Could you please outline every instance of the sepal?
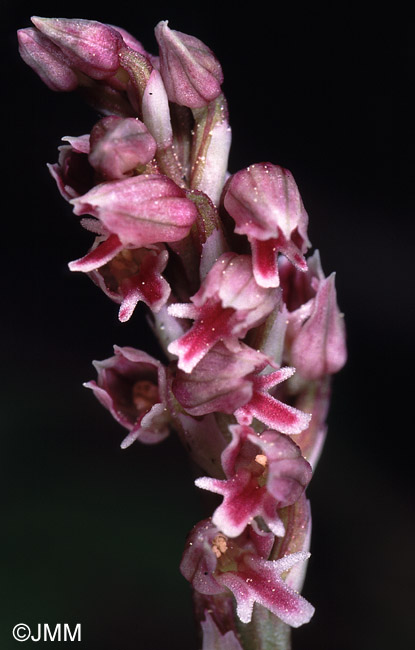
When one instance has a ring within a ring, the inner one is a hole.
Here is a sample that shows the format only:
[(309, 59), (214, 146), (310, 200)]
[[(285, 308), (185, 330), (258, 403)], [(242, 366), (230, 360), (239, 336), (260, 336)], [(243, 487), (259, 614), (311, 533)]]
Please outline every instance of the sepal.
[(125, 246), (144, 247), (157, 243), (180, 240), (187, 235), (197, 215), (197, 210), (193, 203), (186, 198), (185, 192), (167, 177), (159, 174), (146, 174), (121, 180), (102, 183), (94, 187), (84, 195), (71, 200), (76, 215), (90, 214), (100, 220), (109, 233), (116, 234)]

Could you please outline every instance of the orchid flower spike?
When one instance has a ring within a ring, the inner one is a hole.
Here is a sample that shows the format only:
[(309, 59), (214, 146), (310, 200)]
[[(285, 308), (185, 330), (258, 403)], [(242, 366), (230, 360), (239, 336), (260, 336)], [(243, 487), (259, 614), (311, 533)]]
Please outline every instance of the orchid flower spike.
[[(255, 163), (232, 174), (228, 169), (231, 133), (222, 66), (211, 49), (195, 36), (171, 29), (166, 19), (155, 25), (158, 52), (147, 52), (139, 40), (123, 28), (88, 19), (32, 17), (32, 25), (17, 32), (21, 57), (53, 92), (76, 92), (97, 112), (97, 120), (85, 134), (64, 136), (57, 162), (48, 166), (58, 190), (94, 240), (85, 254), (69, 263), (70, 270), (85, 273), (119, 309), (118, 316), (121, 324), (144, 313), (160, 348), (159, 359), (132, 345), (115, 346), (111, 357), (93, 363), (98, 376), (85, 384), (126, 433), (120, 447), (127, 448), (137, 440), (147, 445), (161, 442), (171, 433), (178, 436), (187, 452), (211, 516), (195, 525), (189, 534), (180, 565), (181, 573), (191, 584), (203, 650), (257, 650), (274, 647), (290, 650), (290, 629), (309, 622), (315, 608), (300, 595), (310, 554), (311, 510), (306, 492), (326, 437), (332, 377), (346, 362), (345, 325), (337, 303), (334, 273), (324, 277), (318, 251), (309, 256), (308, 216), (292, 172), (272, 162)], [(142, 345), (142, 329), (127, 330)]]

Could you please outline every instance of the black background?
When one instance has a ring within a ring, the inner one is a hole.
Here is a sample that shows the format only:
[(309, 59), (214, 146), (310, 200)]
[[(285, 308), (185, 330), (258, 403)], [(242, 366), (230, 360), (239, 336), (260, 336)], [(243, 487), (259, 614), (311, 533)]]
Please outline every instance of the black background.
[(339, 305), (346, 315), (350, 361), (335, 380), (328, 441), (309, 490), (313, 514), (312, 554), (304, 594), (317, 608), (312, 623), (294, 632), (294, 650), (366, 650), (407, 649), (413, 641), (414, 527), (412, 512), (413, 360), (414, 311), (412, 298), (414, 173), (413, 105), (411, 99), (414, 82), (414, 23), (399, 7), (355, 9), (336, 3), (331, 10), (318, 3), (308, 7), (253, 3), (241, 9), (237, 3), (109, 3), (5, 2), (3, 6), (2, 70), (3, 102), (2, 139), (3, 186), (2, 217), (2, 461), (2, 567), (1, 648), (17, 648), (10, 631), (15, 623), (82, 623), (82, 646), (88, 650), (199, 650), (191, 616), (190, 589), (177, 570), (186, 533), (200, 517), (200, 501), (184, 454), (174, 437), (153, 448), (137, 444), (124, 452), (118, 448), (124, 432), (81, 384), (95, 375), (89, 362), (111, 356), (113, 344), (144, 347), (157, 357), (158, 351), (143, 322), (143, 309), (126, 325), (117, 323), (117, 308), (81, 274), (69, 274), (67, 262), (84, 254), (92, 237), (81, 229), (44, 166), (56, 159), (61, 136), (87, 134), (98, 117), (73, 94), (57, 94), (47, 89), (17, 55), (15, 29), (30, 26), (30, 15), (82, 17), (120, 25), (136, 36), (149, 51), (157, 52), (152, 29), (159, 20), (168, 19), (170, 27), (199, 37), (215, 51), (223, 66), (233, 137), (229, 168), (232, 173), (253, 162), (270, 161), (292, 170), (310, 217), (310, 239), (320, 249), (325, 273), (336, 270)]

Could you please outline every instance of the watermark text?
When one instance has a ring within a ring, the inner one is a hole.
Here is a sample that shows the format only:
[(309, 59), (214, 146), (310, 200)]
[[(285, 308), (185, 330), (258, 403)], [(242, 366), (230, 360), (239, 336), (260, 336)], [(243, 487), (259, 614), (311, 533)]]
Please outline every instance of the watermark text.
[(79, 623), (72, 627), (66, 623), (63, 624), (59, 623), (53, 626), (46, 623), (40, 624), (31, 628), (26, 623), (20, 623), (14, 626), (12, 633), (15, 640), (21, 642), (30, 640), (34, 642), (45, 641), (51, 642), (70, 641), (81, 641), (81, 624)]

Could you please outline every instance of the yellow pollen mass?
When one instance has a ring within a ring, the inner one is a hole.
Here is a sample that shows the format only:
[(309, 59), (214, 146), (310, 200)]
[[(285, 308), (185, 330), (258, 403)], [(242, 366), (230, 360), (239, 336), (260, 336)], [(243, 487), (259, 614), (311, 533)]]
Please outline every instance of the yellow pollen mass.
[(212, 541), (212, 550), (218, 559), (228, 550), (227, 539), (224, 535), (220, 534), (218, 534)]
[(256, 462), (261, 465), (261, 466), (266, 467), (267, 463), (267, 459), (266, 455), (262, 454), (258, 454), (255, 458), (255, 462)]
[(150, 410), (153, 405), (159, 400), (158, 387), (148, 380), (139, 380), (132, 386), (132, 399), (135, 406), (139, 412)]

